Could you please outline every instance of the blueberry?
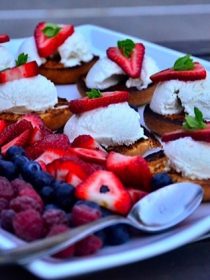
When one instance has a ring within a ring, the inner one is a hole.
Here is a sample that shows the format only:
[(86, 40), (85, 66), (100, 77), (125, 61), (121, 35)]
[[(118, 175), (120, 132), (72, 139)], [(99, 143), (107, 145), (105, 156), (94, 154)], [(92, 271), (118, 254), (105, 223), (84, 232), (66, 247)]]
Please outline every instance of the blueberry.
[(30, 160), (25, 156), (21, 155), (17, 155), (19, 156), (16, 156), (12, 159), (17, 168), (21, 171), (20, 172), (22, 171), (23, 167), (25, 164), (29, 164)]
[(90, 201), (83, 200), (79, 200), (74, 204), (77, 205), (86, 205), (92, 208), (100, 210), (102, 212), (101, 208), (97, 203)]
[(12, 159), (17, 156), (22, 156), (20, 155), (24, 156), (25, 154), (25, 152), (23, 148), (19, 146), (13, 146), (9, 148), (6, 153), (6, 158), (11, 159)]
[(18, 175), (18, 172), (16, 166), (10, 161), (4, 160), (0, 160), (0, 176), (3, 176), (10, 180), (11, 180), (15, 179)]
[(34, 175), (36, 172), (41, 170), (41, 169), (40, 165), (36, 162), (32, 161), (28, 162), (26, 162), (22, 167), (22, 175), (25, 180), (30, 181), (34, 176)]
[(31, 182), (34, 187), (38, 190), (40, 190), (45, 186), (50, 186), (51, 184), (54, 180), (53, 176), (52, 176), (49, 174), (41, 170), (39, 171), (34, 172), (34, 173), (31, 177)]
[(152, 181), (152, 189), (153, 191), (168, 185), (173, 183), (172, 178), (165, 172), (160, 172), (162, 173), (157, 173), (157, 174), (153, 176)]
[(53, 209), (60, 209), (59, 206), (55, 205), (57, 204), (50, 203), (52, 204), (46, 204), (45, 207), (45, 211)]
[(49, 203), (53, 202), (54, 198), (54, 189), (52, 187), (48, 186), (45, 186), (41, 189), (40, 194), (45, 203)]
[(75, 189), (73, 186), (66, 183), (63, 183), (59, 185), (61, 186), (55, 188), (55, 203), (63, 209), (66, 210), (70, 210), (73, 205), (75, 202), (75, 197), (74, 195)]
[(119, 225), (114, 225), (109, 227), (105, 229), (104, 228), (105, 238), (104, 243), (107, 245), (111, 245), (111, 246), (123, 244), (130, 240), (130, 236), (131, 238), (129, 230), (127, 226), (122, 224), (117, 224)]

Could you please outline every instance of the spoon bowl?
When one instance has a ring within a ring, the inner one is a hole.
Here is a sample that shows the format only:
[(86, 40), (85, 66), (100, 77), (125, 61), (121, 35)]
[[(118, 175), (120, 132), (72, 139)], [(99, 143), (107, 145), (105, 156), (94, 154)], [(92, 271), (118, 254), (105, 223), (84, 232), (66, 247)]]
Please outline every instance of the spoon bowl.
[(130, 211), (127, 217), (115, 215), (108, 216), (87, 224), (75, 228), (55, 236), (49, 237), (45, 239), (32, 242), (28, 244), (17, 247), (18, 248), (0, 250), (0, 264), (15, 263), (26, 264), (37, 258), (51, 255), (56, 253), (75, 243), (93, 233), (109, 226), (121, 223), (128, 224), (144, 232), (159, 232), (170, 228), (176, 225), (185, 219), (195, 211), (201, 203), (203, 196), (203, 190), (199, 185), (188, 182), (184, 182), (182, 183), (176, 183), (160, 189), (149, 194), (136, 203)]

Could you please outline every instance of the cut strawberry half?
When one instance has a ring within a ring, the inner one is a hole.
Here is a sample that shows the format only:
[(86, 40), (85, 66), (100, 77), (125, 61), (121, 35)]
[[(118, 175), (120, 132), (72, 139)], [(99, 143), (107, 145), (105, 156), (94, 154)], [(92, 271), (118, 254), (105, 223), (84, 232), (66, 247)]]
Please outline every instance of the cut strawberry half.
[(40, 117), (40, 116), (34, 113), (28, 113), (30, 114), (26, 114), (20, 118), (22, 119), (20, 120), (24, 119), (30, 122), (33, 128), (41, 128), (45, 126), (45, 125), (43, 121)]
[(7, 69), (0, 72), (0, 84), (15, 80), (32, 77), (38, 75), (39, 72), (37, 63), (35, 62), (37, 61), (32, 61), (22, 65)]
[(69, 152), (71, 151), (75, 153), (76, 153), (77, 156), (86, 161), (94, 163), (104, 164), (106, 161), (107, 156), (107, 152), (98, 150), (93, 150), (82, 148), (71, 148), (70, 147)]
[(128, 191), (131, 197), (132, 201), (133, 205), (134, 204), (140, 200), (141, 199), (148, 194), (148, 193), (138, 189), (134, 188), (127, 188)]
[(15, 146), (19, 146), (24, 147), (28, 142), (30, 138), (31, 129), (28, 129), (26, 130), (19, 135), (8, 143), (1, 147), (1, 152), (4, 156), (6, 154), (7, 150), (11, 147), (15, 145)]
[(67, 158), (62, 158), (54, 160), (54, 161), (47, 165), (47, 171), (58, 180), (65, 181), (75, 186), (76, 186), (84, 180), (92, 173), (93, 173), (93, 170), (90, 165), (75, 157), (65, 157)]
[(140, 43), (136, 43), (130, 57), (126, 57), (118, 47), (111, 47), (107, 49), (107, 55), (109, 59), (113, 61), (120, 66), (127, 75), (132, 78), (139, 78), (141, 73), (142, 65), (144, 57), (145, 49), (144, 45)]
[(76, 197), (80, 199), (93, 201), (106, 208), (120, 214), (126, 215), (129, 211), (131, 207), (132, 203), (130, 195), (121, 182), (115, 174), (109, 171), (101, 170), (96, 171), (91, 175), (82, 183), (77, 187), (75, 193)]
[(172, 141), (181, 138), (186, 137), (190, 137), (195, 140), (198, 141), (210, 142), (210, 124), (208, 123), (205, 128), (201, 129), (183, 129), (179, 130), (164, 134), (161, 140), (164, 142)]
[(19, 135), (26, 130), (30, 129), (31, 132), (32, 130), (32, 126), (29, 121), (24, 120), (22, 120), (19, 122), (11, 124), (5, 128), (1, 134), (0, 135), (0, 146), (1, 146), (9, 142), (15, 138)]
[(72, 147), (81, 148), (89, 149), (94, 150), (98, 150), (105, 151), (101, 146), (92, 136), (88, 135), (79, 135), (79, 136), (75, 138), (73, 142), (71, 144)]
[(49, 148), (45, 150), (45, 152), (40, 155), (36, 160), (39, 164), (39, 162), (44, 162), (46, 165), (50, 163), (56, 159), (60, 158), (64, 156), (66, 151), (63, 149), (53, 148)]
[[(34, 33), (35, 40), (38, 52), (41, 57), (48, 57), (56, 53), (59, 46), (63, 44), (66, 39), (70, 36), (71, 36), (74, 31), (74, 26), (72, 25), (58, 25), (52, 24), (45, 22), (40, 22), (36, 27)], [(47, 35), (46, 29), (48, 28), (57, 28), (57, 30), (54, 35)]]
[(4, 43), (10, 41), (10, 37), (6, 34), (0, 34), (0, 43)]
[(106, 163), (107, 169), (115, 173), (122, 181), (125, 185), (134, 186), (138, 187), (138, 189), (141, 189), (148, 192), (151, 190), (151, 185), (152, 175), (149, 168), (148, 164), (145, 160), (145, 159), (140, 156), (128, 156), (124, 155), (114, 152), (110, 152), (107, 158), (107, 162)]
[(151, 80), (156, 83), (170, 80), (177, 79), (183, 81), (192, 81), (204, 79), (206, 78), (206, 71), (204, 67), (198, 62), (194, 62), (194, 69), (190, 70), (174, 70), (171, 68), (161, 71), (155, 74), (150, 77)]
[(126, 91), (113, 91), (115, 92), (111, 92), (101, 93), (102, 96), (97, 98), (92, 98), (85, 97), (80, 99), (72, 100), (69, 103), (69, 107), (72, 112), (73, 113), (77, 114), (81, 113), (98, 108), (103, 107), (105, 107), (111, 104), (119, 103), (128, 101), (129, 93)]
[(4, 120), (0, 120), (0, 132), (1, 134), (8, 125), (8, 122)]

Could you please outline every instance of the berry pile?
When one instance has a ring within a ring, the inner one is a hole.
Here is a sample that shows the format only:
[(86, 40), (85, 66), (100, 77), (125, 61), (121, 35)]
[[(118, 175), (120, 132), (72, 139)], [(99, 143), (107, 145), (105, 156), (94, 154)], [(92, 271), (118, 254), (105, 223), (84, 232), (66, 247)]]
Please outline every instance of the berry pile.
[[(1, 227), (27, 241), (31, 241), (54, 235), (114, 213), (127, 215), (134, 203), (151, 191), (168, 183), (171, 178), (167, 178), (162, 174), (153, 178), (146, 161), (139, 156), (131, 157), (112, 152), (108, 153), (91, 137), (87, 135), (80, 136), (70, 145), (68, 138), (63, 134), (54, 134), (47, 129), (40, 118), (34, 115), (27, 115), (16, 123), (8, 125), (7, 122), (0, 124), (0, 145), (1, 149), (0, 162), (0, 219)], [(105, 245), (118, 245), (130, 240), (130, 227), (122, 225), (116, 225), (100, 231), (55, 255), (55, 257), (64, 258), (72, 256), (82, 256), (94, 253)], [(29, 130), (30, 135), (25, 136)]]

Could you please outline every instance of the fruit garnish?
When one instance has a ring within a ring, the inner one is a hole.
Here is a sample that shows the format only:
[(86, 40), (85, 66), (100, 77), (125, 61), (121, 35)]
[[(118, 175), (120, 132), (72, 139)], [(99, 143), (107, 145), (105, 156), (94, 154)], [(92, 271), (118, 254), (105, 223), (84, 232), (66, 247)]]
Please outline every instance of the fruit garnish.
[(4, 132), (3, 131), (8, 125), (7, 121), (3, 120), (0, 120), (0, 133)]
[(108, 155), (106, 165), (107, 169), (111, 171), (117, 175), (125, 185), (131, 186), (135, 186), (136, 188), (141, 189), (145, 191), (150, 191), (152, 177), (148, 164), (143, 157), (139, 156), (129, 156), (123, 155), (119, 153), (114, 152), (110, 152)]
[(101, 150), (97, 150), (82, 148), (70, 148), (78, 157), (86, 161), (94, 163), (104, 164), (106, 161), (107, 156), (107, 152)]
[(56, 53), (59, 46), (63, 44), (66, 39), (70, 36), (71, 36), (74, 31), (74, 29), (73, 25), (58, 25), (50, 23), (44, 22), (40, 22), (36, 27), (34, 33), (35, 40), (38, 52), (41, 57), (48, 57), (55, 54)]
[(177, 71), (190, 70), (194, 69), (194, 65), (193, 60), (190, 56), (191, 55), (188, 55), (181, 57), (176, 60), (174, 64), (173, 69)]
[(72, 147), (83, 148), (96, 150), (100, 150), (104, 151), (104, 150), (101, 146), (92, 136), (88, 135), (79, 135), (79, 136), (75, 138), (73, 142), (71, 144)]
[(201, 129), (206, 127), (206, 123), (204, 121), (202, 112), (196, 107), (194, 107), (194, 116), (188, 115), (185, 116), (185, 120), (183, 124), (183, 127), (186, 129)]
[(79, 99), (71, 100), (69, 103), (69, 107), (72, 113), (78, 114), (98, 108), (103, 107), (105, 107), (111, 104), (114, 104), (128, 101), (129, 93), (126, 91), (113, 91), (115, 92), (111, 92), (101, 93), (102, 96), (98, 98), (88, 99), (90, 98), (86, 97)]
[(10, 37), (6, 34), (0, 34), (0, 43), (4, 43), (10, 41)]
[(20, 54), (19, 55), (16, 61), (15, 60), (16, 66), (18, 66), (22, 65), (26, 63), (28, 59), (28, 54), (22, 53)]
[(18, 66), (4, 70), (0, 72), (0, 84), (19, 79), (32, 77), (38, 75), (39, 72), (37, 63), (35, 62), (37, 61), (32, 61)]
[(65, 151), (64, 149), (56, 148), (49, 148), (45, 150), (35, 161), (39, 162), (37, 163), (41, 162), (41, 164), (44, 163), (46, 165), (50, 163), (56, 159), (63, 157), (65, 155)]
[(147, 192), (134, 188), (127, 188), (128, 191), (131, 197), (132, 201), (133, 205), (134, 204), (140, 200), (142, 198), (148, 194)]
[(128, 39), (123, 41), (118, 42), (118, 47), (111, 47), (107, 49), (107, 55), (109, 59), (113, 61), (120, 66), (127, 75), (132, 78), (139, 78), (141, 73), (142, 65), (144, 57), (145, 49), (144, 45), (140, 43), (131, 43), (131, 40)]
[(170, 80), (177, 79), (183, 81), (190, 81), (201, 80), (206, 78), (206, 71), (204, 67), (198, 62), (194, 62), (193, 65), (194, 65), (193, 69), (189, 70), (174, 70), (173, 68), (169, 68), (165, 70), (163, 70), (151, 76), (150, 77), (151, 80), (156, 83)]
[(103, 170), (98, 170), (100, 171), (96, 171), (91, 175), (76, 188), (75, 193), (76, 197), (83, 200), (89, 200), (97, 203), (101, 206), (120, 214), (126, 215), (129, 211), (132, 205), (132, 203), (130, 195), (116, 175), (112, 172)]
[(98, 98), (102, 96), (101, 92), (99, 91), (101, 90), (96, 89), (92, 89), (86, 93), (88, 97), (88, 98), (92, 99), (93, 98)]

